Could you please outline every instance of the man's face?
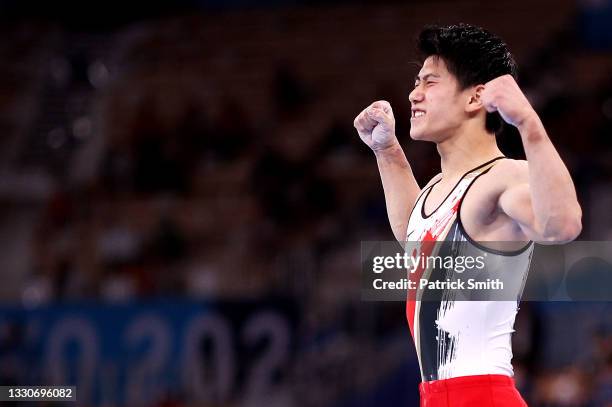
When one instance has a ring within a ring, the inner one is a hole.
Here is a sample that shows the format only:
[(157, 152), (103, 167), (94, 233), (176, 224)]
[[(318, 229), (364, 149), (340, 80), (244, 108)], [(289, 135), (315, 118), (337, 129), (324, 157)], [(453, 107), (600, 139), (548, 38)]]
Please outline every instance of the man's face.
[(456, 79), (447, 69), (444, 60), (435, 56), (431, 56), (426, 59), (415, 80), (415, 89), (408, 95), (412, 106), (410, 134), (412, 139), (436, 142), (442, 141), (453, 134), (465, 119), (464, 100), (464, 94), (458, 90), (458, 83)]

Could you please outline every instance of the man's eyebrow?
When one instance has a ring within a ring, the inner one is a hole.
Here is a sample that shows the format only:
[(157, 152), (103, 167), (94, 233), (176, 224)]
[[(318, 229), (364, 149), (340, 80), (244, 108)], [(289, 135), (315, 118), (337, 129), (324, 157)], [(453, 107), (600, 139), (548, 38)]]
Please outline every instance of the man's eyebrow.
[(422, 78), (417, 75), (416, 74), (415, 79), (414, 77), (415, 82), (419, 80), (425, 80), (429, 77), (434, 77), (438, 78), (441, 77), (437, 74), (433, 73), (427, 73), (429, 74), (425, 74)]

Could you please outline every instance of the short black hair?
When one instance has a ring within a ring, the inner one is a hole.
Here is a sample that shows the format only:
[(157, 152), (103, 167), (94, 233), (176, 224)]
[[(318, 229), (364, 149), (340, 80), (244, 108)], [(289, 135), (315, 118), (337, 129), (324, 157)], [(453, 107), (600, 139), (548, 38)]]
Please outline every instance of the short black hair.
[[(517, 66), (513, 56), (509, 51), (507, 45), (498, 37), (485, 29), (465, 23), (445, 26), (427, 25), (420, 33), (417, 40), (417, 49), (422, 63), (428, 56), (437, 56), (444, 60), (449, 72), (457, 78), (460, 90), (464, 90), (468, 87), (485, 83), (497, 77), (507, 74), (511, 75), (517, 80)], [(502, 130), (504, 122), (498, 112), (487, 113), (485, 127), (489, 133), (498, 133)]]

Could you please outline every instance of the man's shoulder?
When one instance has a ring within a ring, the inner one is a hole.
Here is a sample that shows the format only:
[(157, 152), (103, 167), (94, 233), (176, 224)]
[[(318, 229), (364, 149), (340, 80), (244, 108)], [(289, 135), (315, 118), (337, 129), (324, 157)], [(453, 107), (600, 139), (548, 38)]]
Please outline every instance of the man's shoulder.
[(500, 160), (488, 171), (488, 178), (493, 180), (502, 181), (502, 180), (513, 184), (518, 183), (528, 182), (528, 175), (529, 171), (528, 162), (525, 160), (520, 160), (507, 158)]
[(442, 177), (442, 173), (438, 173), (428, 181), (428, 183), (422, 188), (422, 192), (424, 190), (441, 179)]

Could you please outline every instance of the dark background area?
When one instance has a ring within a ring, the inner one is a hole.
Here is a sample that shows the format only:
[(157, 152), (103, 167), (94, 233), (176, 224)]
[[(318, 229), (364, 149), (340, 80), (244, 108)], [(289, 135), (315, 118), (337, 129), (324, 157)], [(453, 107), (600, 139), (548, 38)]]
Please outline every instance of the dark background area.
[[(435, 146), (409, 140), (409, 95), (417, 70), (413, 39), (425, 24), (466, 22), (486, 27), (507, 41), (519, 64), (519, 83), (537, 111), (574, 178), (584, 213), (581, 240), (612, 239), (612, 1), (411, 1), (407, 2), (235, 1), (78, 2), (0, 1), (0, 265), (0, 384), (72, 384), (78, 386), (79, 405), (114, 406), (345, 406), (418, 405), (418, 367), (402, 303), (364, 302), (360, 299), (360, 241), (392, 240), (374, 156), (360, 141), (352, 125), (355, 115), (374, 100), (389, 100), (394, 109), (399, 137), (421, 186), (440, 170)], [(513, 359), (518, 387), (531, 406), (612, 406), (612, 321), (609, 303), (524, 302), (517, 318)], [(497, 138), (506, 156), (524, 157), (518, 132), (509, 126)]]

